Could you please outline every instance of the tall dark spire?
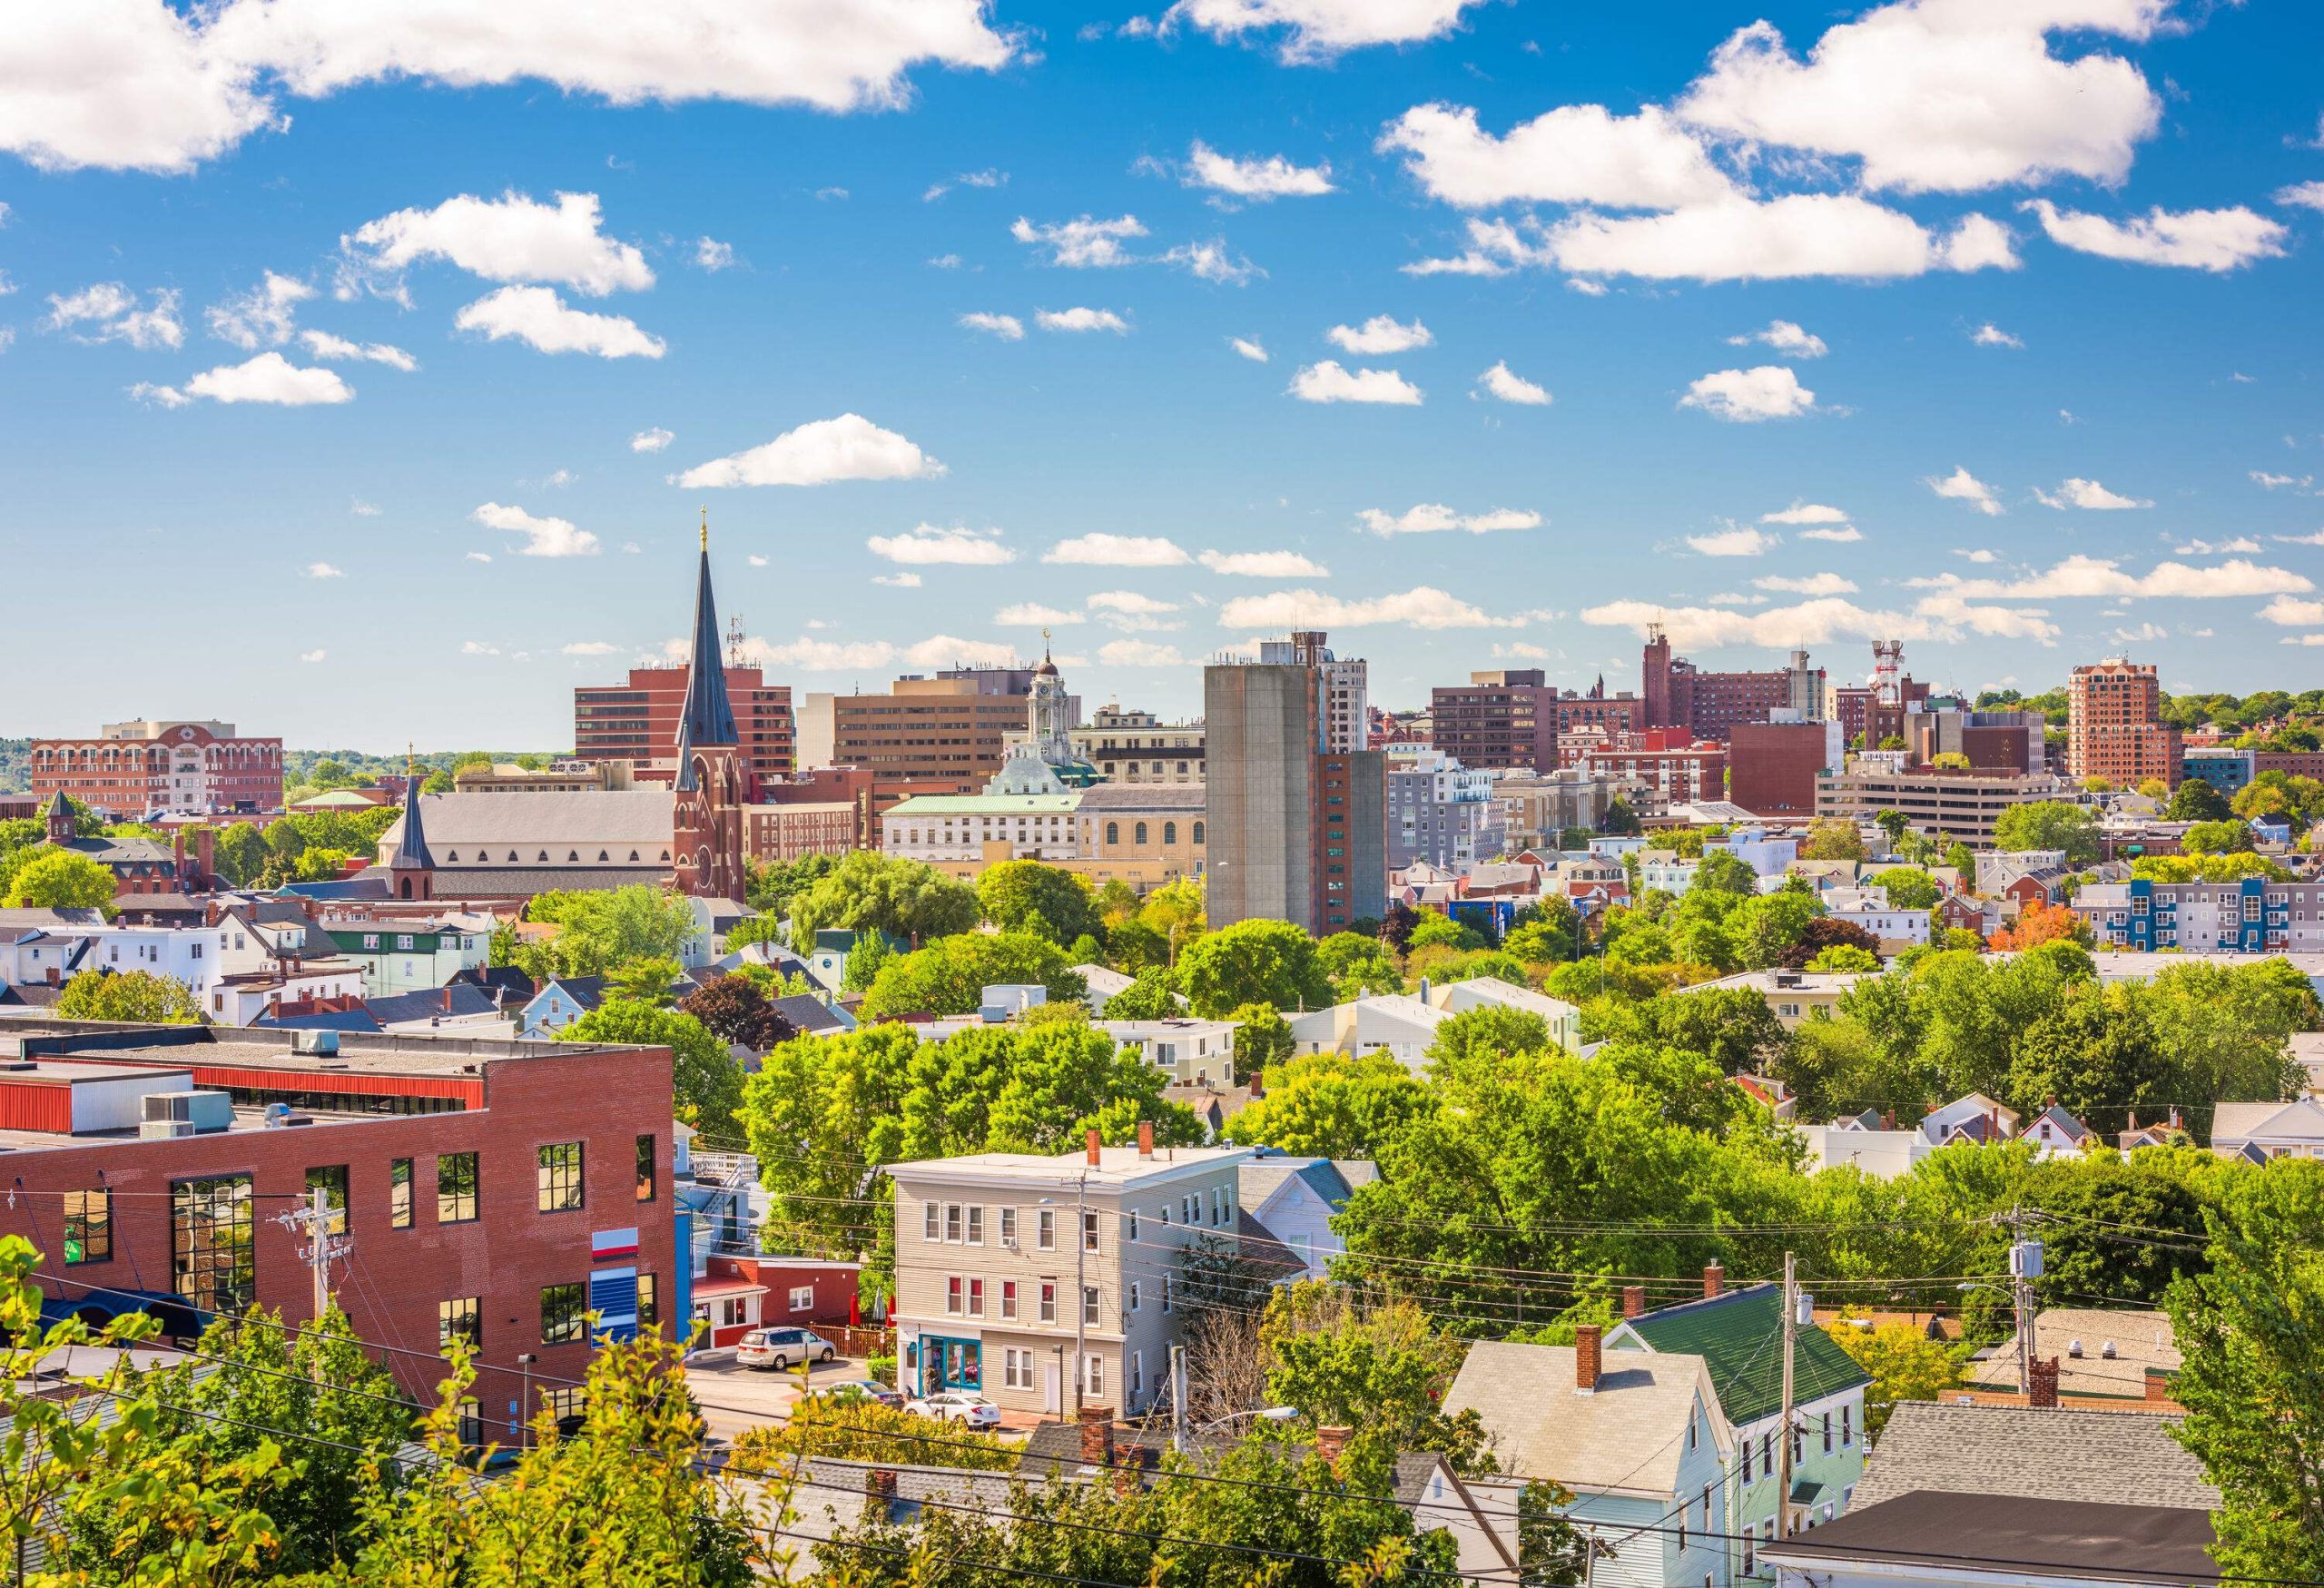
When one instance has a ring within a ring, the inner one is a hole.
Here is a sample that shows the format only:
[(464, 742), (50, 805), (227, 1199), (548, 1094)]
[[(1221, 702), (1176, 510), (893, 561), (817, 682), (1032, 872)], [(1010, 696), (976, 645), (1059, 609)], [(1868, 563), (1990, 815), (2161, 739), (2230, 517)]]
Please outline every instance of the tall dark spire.
[(686, 751), (696, 747), (737, 745), (739, 737), (724, 676), (723, 652), (707, 555), (706, 508), (702, 530), (696, 606), (688, 681), (677, 742), (681, 779), (686, 774)]
[(408, 749), (407, 783), (404, 796), (403, 822), (399, 845), (390, 865), (391, 871), (433, 871), (435, 863), (426, 841), (419, 809), (421, 781), (416, 774), (416, 756)]

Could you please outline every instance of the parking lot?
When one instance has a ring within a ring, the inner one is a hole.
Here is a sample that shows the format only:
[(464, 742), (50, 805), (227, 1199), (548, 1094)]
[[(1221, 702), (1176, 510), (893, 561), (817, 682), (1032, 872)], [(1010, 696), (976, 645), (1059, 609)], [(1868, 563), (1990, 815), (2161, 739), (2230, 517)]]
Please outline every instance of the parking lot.
[[(785, 1421), (800, 1392), (800, 1371), (795, 1367), (784, 1373), (738, 1366), (730, 1357), (688, 1364), (686, 1370), (687, 1387), (701, 1406), (712, 1436), (728, 1440), (749, 1428)], [(812, 1366), (812, 1384), (819, 1386), (865, 1378), (867, 1370), (862, 1358), (839, 1357), (830, 1364)]]

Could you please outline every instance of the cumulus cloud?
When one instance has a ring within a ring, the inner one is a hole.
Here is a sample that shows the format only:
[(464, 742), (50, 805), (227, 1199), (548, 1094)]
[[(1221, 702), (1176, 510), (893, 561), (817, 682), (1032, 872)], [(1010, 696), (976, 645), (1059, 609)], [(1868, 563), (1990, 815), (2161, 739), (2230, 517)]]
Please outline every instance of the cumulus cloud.
[(1823, 504), (1796, 501), (1788, 508), (1761, 515), (1760, 522), (1791, 525), (1827, 525), (1846, 523), (1849, 517), (1843, 509)]
[(12, 25), (9, 52), (0, 58), (0, 146), (47, 170), (87, 166), (178, 173), (224, 153), (254, 132), (288, 130), (280, 94), (317, 100), (364, 83), (406, 78), (462, 88), (534, 81), (620, 105), (715, 99), (758, 104), (804, 104), (830, 112), (895, 107), (909, 101), (908, 69), (924, 62), (994, 71), (1019, 54), (1018, 37), (992, 28), (981, 0), (928, 0), (901, 8), (875, 0), (832, 0), (810, 8), (768, 6), (747, 0), (675, 0), (652, 6), (576, 7), (537, 0), (507, 0), (485, 7), (424, 0), (364, 7), (230, 0), (190, 9), (147, 0), (78, 0), (73, 5), (35, 7)]
[(1349, 50), (1366, 46), (1417, 43), (1450, 33), (1459, 25), (1464, 9), (1482, 0), (1177, 0), (1164, 15), (1163, 28), (1192, 25), (1224, 40), (1253, 34), (1278, 33), (1278, 54), (1287, 64), (1325, 62)]
[(85, 342), (122, 341), (142, 351), (177, 348), (183, 343), (183, 327), (178, 317), (179, 293), (172, 289), (153, 291), (150, 307), (139, 308), (139, 296), (118, 281), (96, 283), (73, 294), (50, 294), (48, 326)]
[(2324, 625), (2324, 601), (2298, 600), (2286, 596), (2277, 596), (2257, 615), (2266, 622), (2285, 626), (2309, 626)]
[(2021, 207), (2035, 214), (2051, 241), (2072, 250), (2120, 261), (2225, 272), (2260, 259), (2280, 256), (2288, 232), (2283, 225), (2244, 207), (2170, 212), (2157, 207), (2144, 216), (2119, 222), (2086, 212), (2061, 211), (2048, 200), (2027, 200)]
[(1185, 626), (1182, 621), (1173, 620), (1167, 616), (1180, 611), (1179, 605), (1129, 589), (1096, 592), (1088, 597), (1088, 605), (1104, 621), (1118, 628), (1145, 632), (1177, 629)]
[(1084, 623), (1087, 617), (1081, 613), (1056, 608), (1037, 603), (1015, 603), (995, 613), (994, 621), (998, 626), (1043, 628)]
[(736, 262), (735, 252), (730, 243), (702, 236), (696, 240), (694, 253), (694, 261), (697, 268), (714, 273), (733, 267)]
[(329, 332), (310, 329), (300, 333), (300, 340), (312, 356), (328, 360), (377, 362), (407, 373), (419, 369), (417, 359), (406, 350), (389, 344), (379, 343), (361, 344)]
[(484, 527), (524, 537), (523, 544), (512, 547), (520, 555), (547, 558), (596, 555), (601, 548), (596, 536), (561, 518), (535, 516), (517, 507), (488, 502), (473, 510), (471, 518)]
[(2250, 472), (2249, 478), (2256, 484), (2268, 490), (2288, 488), (2305, 489), (2313, 483), (2313, 476), (2294, 476), (2266, 471), (2254, 470)]
[(615, 654), (618, 647), (609, 642), (596, 641), (579, 641), (566, 644), (561, 647), (561, 654), (576, 656), (601, 656)]
[(1019, 660), (1016, 648), (1003, 643), (966, 639), (940, 634), (908, 646), (901, 651), (905, 660), (915, 666), (932, 667), (974, 666), (1009, 666)]
[(960, 316), (958, 323), (967, 329), (989, 333), (1003, 340), (1021, 340), (1025, 334), (1022, 321), (1012, 315), (982, 311), (972, 311)]
[(326, 649), (318, 648), (313, 650), (301, 652), (299, 658), (301, 663), (310, 664), (320, 663), (328, 657)]
[(1897, 638), (1910, 641), (1956, 642), (1967, 637), (2027, 638), (2049, 645), (2061, 632), (2043, 609), (1973, 605), (1956, 596), (1922, 597), (1909, 611), (1868, 610), (1840, 597), (1822, 597), (1783, 607), (1769, 606), (1747, 611), (1714, 606), (1672, 607), (1638, 600), (1619, 600), (1583, 609), (1579, 616), (1586, 625), (1628, 628), (1642, 636), (1659, 626), (1676, 647), (1698, 649), (1748, 646), (1777, 648), (1825, 644), (1846, 638)]
[(1939, 497), (1968, 502), (1979, 511), (1989, 516), (1999, 516), (2004, 511), (1990, 486), (1974, 477), (1963, 466), (1957, 466), (1951, 474), (1943, 478), (1928, 477), (1924, 481)]
[(665, 350), (665, 341), (645, 331), (626, 317), (598, 314), (570, 308), (550, 287), (512, 286), (500, 289), (462, 308), (454, 320), (457, 330), (478, 332), (495, 341), (514, 338), (547, 353), (583, 352), (606, 358), (639, 356), (658, 360)]
[(280, 352), (267, 351), (239, 365), (220, 366), (192, 376), (182, 389), (142, 383), (132, 389), (132, 395), (172, 408), (182, 407), (194, 400), (205, 399), (225, 404), (252, 403), (282, 406), (330, 405), (351, 401), (356, 393), (334, 370), (293, 366)]
[(1718, 557), (1752, 557), (1763, 555), (1779, 543), (1780, 538), (1753, 527), (1738, 526), (1721, 531), (1686, 537), (1686, 543), (1699, 555)]
[(325, 561), (316, 561), (307, 565), (303, 571), (306, 577), (319, 580), (341, 578), (345, 577), (343, 571), (336, 566)]
[(874, 575), (871, 582), (876, 586), (896, 588), (921, 588), (924, 581), (919, 573), (907, 571), (892, 574)]
[(1264, 363), (1269, 361), (1269, 354), (1263, 345), (1253, 340), (1238, 337), (1228, 337), (1228, 343), (1236, 352), (1246, 360)]
[(559, 192), (551, 205), (512, 190), (494, 201), (469, 194), (457, 195), (430, 209), (403, 209), (366, 223), (340, 240), (343, 252), (357, 271), (389, 278), (417, 263), (439, 259), (482, 279), (499, 281), (556, 283), (590, 296), (603, 296), (617, 290), (641, 291), (654, 285), (655, 276), (638, 248), (605, 235), (597, 194)]
[(1731, 138), (1858, 162), (1862, 184), (1872, 190), (1963, 192), (2067, 175), (2111, 184), (2128, 173), (2136, 145), (2156, 129), (2161, 104), (2135, 64), (2101, 49), (2081, 49), (2070, 59), (2051, 53), (2049, 34), (2061, 31), (2104, 33), (2136, 42), (2150, 36), (2166, 6), (2156, 0), (2008, 0), (2004, 4), (1959, 3), (1881, 5), (1825, 32), (1804, 60), (1793, 54), (1777, 27), (1763, 20), (1743, 27), (1719, 46), (1676, 109), (1683, 120)]
[(1193, 561), (1186, 551), (1166, 537), (1123, 536), (1106, 532), (1090, 532), (1055, 543), (1040, 560), (1049, 564), (1133, 567), (1182, 567)]
[(1197, 139), (1190, 146), (1182, 180), (1184, 185), (1206, 189), (1240, 199), (1260, 202), (1288, 196), (1318, 196), (1334, 192), (1328, 163), (1302, 168), (1280, 154), (1259, 158), (1236, 158), (1217, 153)]
[(2324, 212), (2324, 182), (2309, 181), (2278, 189), (2272, 195), (2273, 202), (2280, 205), (2301, 207)]
[(663, 428), (654, 427), (634, 433), (629, 439), (629, 449), (635, 453), (657, 453), (666, 449), (675, 439), (674, 432)]
[(1206, 568), (1218, 575), (1270, 578), (1329, 577), (1328, 569), (1301, 553), (1290, 550), (1230, 552), (1206, 550), (1197, 554), (1197, 561)]
[(1952, 574), (1907, 580), (1911, 587), (1937, 589), (1960, 597), (1987, 598), (2221, 598), (2304, 592), (2314, 588), (2309, 579), (2290, 570), (2260, 565), (2240, 558), (2206, 567), (2167, 560), (2145, 575), (2126, 574), (2117, 562), (2076, 554), (2045, 569), (2009, 578), (1966, 578)]
[(1121, 638), (1107, 642), (1098, 648), (1098, 659), (1102, 665), (1118, 666), (1164, 667), (1187, 665), (1188, 661), (1173, 645), (1143, 639)]
[(1679, 406), (1699, 408), (1718, 419), (1734, 422), (1752, 422), (1793, 417), (1813, 410), (1814, 392), (1803, 387), (1792, 369), (1784, 365), (1763, 365), (1746, 370), (1727, 370), (1711, 372), (1691, 382)]
[(1076, 306), (1062, 311), (1038, 311), (1036, 316), (1037, 322), (1043, 330), (1063, 332), (1110, 331), (1118, 334), (1127, 334), (1130, 328), (1122, 317), (1111, 311)]
[(1496, 363), (1480, 375), (1479, 380), (1487, 393), (1502, 401), (1520, 405), (1546, 406), (1553, 401), (1548, 389), (1512, 373), (1504, 360)]
[(1369, 319), (1359, 327), (1334, 325), (1326, 331), (1326, 339), (1347, 352), (1364, 355), (1388, 354), (1432, 345), (1435, 338), (1417, 318), (1408, 325), (1397, 321), (1391, 315), (1382, 314)]
[(895, 536), (873, 536), (865, 544), (874, 555), (894, 563), (911, 566), (956, 565), (960, 566), (998, 566), (1015, 561), (1016, 552), (1000, 543), (998, 528), (977, 529), (962, 526), (940, 527), (924, 523), (909, 532)]
[(1817, 597), (1855, 594), (1859, 588), (1855, 583), (1835, 573), (1826, 571), (1802, 577), (1769, 576), (1752, 580), (1755, 588), (1768, 591)]
[(1456, 532), (1475, 534), (1536, 528), (1543, 523), (1542, 516), (1535, 511), (1496, 508), (1484, 512), (1462, 515), (1445, 505), (1423, 503), (1394, 516), (1380, 509), (1366, 508), (1358, 515), (1364, 529), (1378, 536)]
[(1733, 192), (1733, 183), (1712, 162), (1701, 143), (1659, 107), (1648, 106), (1633, 116), (1617, 116), (1600, 104), (1575, 104), (1555, 108), (1499, 137), (1482, 130), (1475, 109), (1439, 103), (1413, 107), (1388, 125), (1378, 141), (1379, 151), (1404, 153), (1411, 174), (1432, 197), (1469, 209), (1521, 202), (1663, 210), (1718, 200)]
[(1846, 544), (1858, 543), (1865, 538), (1854, 525), (1843, 524), (1836, 527), (1829, 526), (1807, 528), (1800, 531), (1798, 538), (1802, 539)]
[(932, 183), (922, 194), (923, 202), (935, 202), (957, 187), (991, 189), (1005, 185), (1009, 174), (993, 167), (977, 172), (959, 173), (949, 179)]
[(501, 652), (498, 646), (488, 643), (473, 640), (464, 641), (460, 648), (461, 654), (472, 656), (499, 656)]
[(1314, 589), (1303, 588), (1232, 598), (1220, 608), (1219, 621), (1224, 626), (1277, 632), (1295, 628), (1346, 628), (1396, 625), (1427, 631), (1521, 626), (1534, 619), (1531, 614), (1497, 616), (1441, 589), (1423, 585), (1405, 591), (1367, 599), (1345, 599)]
[(1811, 359), (1824, 357), (1828, 350), (1827, 345), (1820, 337), (1807, 331), (1797, 323), (1777, 319), (1760, 330), (1727, 338), (1728, 345), (1740, 346), (1761, 343), (1787, 357)]
[(2036, 488), (2034, 494), (2042, 504), (2054, 509), (2076, 508), (2091, 510), (2116, 510), (2152, 507), (2152, 501), (2134, 499), (2110, 490), (2095, 480), (2079, 478), (2070, 478), (2063, 481), (2055, 492), (2045, 492)]
[(1135, 216), (1126, 214), (1111, 220), (1097, 220), (1086, 214), (1068, 222), (1037, 225), (1022, 215), (1010, 227), (1011, 235), (1018, 241), (1047, 252), (1050, 263), (1068, 268), (1106, 268), (1137, 263), (1136, 256), (1124, 247), (1125, 241), (1147, 236), (1147, 229)]
[(249, 350), (285, 343), (293, 332), (298, 304), (314, 295), (314, 289), (304, 281), (268, 271), (260, 284), (246, 293), (231, 295), (205, 311), (205, 321), (212, 336)]
[(2014, 349), (2022, 349), (2024, 345), (2022, 339), (1999, 328), (1989, 321), (1978, 326), (1971, 334), (1971, 339), (1975, 345)]
[(909, 439), (850, 411), (837, 418), (803, 424), (759, 447), (699, 465), (681, 474), (677, 483), (684, 488), (773, 485), (811, 486), (850, 480), (924, 479), (944, 474), (947, 468)]
[(1220, 284), (1245, 285), (1255, 276), (1265, 274), (1246, 258), (1234, 254), (1222, 239), (1213, 238), (1175, 246), (1158, 257), (1160, 262), (1183, 268), (1198, 279)]
[(1326, 360), (1297, 370), (1287, 392), (1304, 401), (1317, 403), (1350, 402), (1415, 406), (1423, 403), (1423, 391), (1393, 370), (1361, 369), (1350, 372), (1335, 360)]
[(2263, 548), (2256, 539), (2245, 535), (2216, 543), (2198, 538), (2173, 548), (2175, 555), (2222, 556), (2239, 554), (2257, 554)]

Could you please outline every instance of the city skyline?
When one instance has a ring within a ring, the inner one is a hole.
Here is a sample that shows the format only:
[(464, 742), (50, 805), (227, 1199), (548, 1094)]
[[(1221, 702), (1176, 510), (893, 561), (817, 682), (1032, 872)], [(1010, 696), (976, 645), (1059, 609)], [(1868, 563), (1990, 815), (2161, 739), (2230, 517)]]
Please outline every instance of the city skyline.
[[(1365, 6), (1186, 0), (1165, 13), (931, 3), (892, 29), (846, 3), (791, 22), (696, 0), (602, 40), (511, 5), (457, 57), (240, 0), (195, 23), (149, 0), (47, 15), (0, 42), (0, 380), (14, 420), (0, 494), (18, 587), (18, 646), (38, 656), (11, 733), (85, 733), (102, 720), (221, 716), (298, 746), (562, 745), (575, 687), (683, 657), (688, 560), (705, 504), (721, 594), (772, 685), (878, 691), (898, 674), (1039, 656), (1046, 627), (1078, 695), (1180, 717), (1200, 711), (1203, 659), (1302, 626), (1370, 661), (1373, 699), (1401, 708), (1479, 668), (1538, 666), (1566, 688), (1632, 689), (1649, 621), (1707, 668), (1774, 668), (1799, 644), (1838, 684), (1866, 676), (1874, 637), (1900, 637), (1915, 675), (1957, 689), (2059, 687), (2074, 664), (2127, 652), (2175, 691), (2303, 686), (2284, 666), (2324, 640), (2311, 256), (2324, 197), (2319, 93), (2301, 77), (2324, 28), (2289, 9), (2097, 0), (1876, 5), (1844, 21), (1804, 5), (1676, 7), (1649, 39), (1619, 18), (1464, 0), (1385, 0)], [(113, 570), (104, 661), (68, 666), (86, 647), (93, 560)], [(691, 17), (731, 46), (702, 59), (675, 31)]]

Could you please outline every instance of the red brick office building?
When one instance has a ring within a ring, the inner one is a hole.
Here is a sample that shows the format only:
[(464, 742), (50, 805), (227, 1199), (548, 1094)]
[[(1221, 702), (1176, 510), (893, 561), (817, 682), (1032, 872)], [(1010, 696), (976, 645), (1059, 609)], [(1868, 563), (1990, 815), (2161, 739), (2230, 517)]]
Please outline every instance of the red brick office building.
[(294, 1327), (312, 1317), (311, 1278), (300, 1234), (277, 1220), (322, 1188), (352, 1245), (330, 1271), (333, 1298), (408, 1394), (431, 1397), (440, 1376), (434, 1358), (456, 1335), (473, 1344), (479, 1373), (471, 1396), (482, 1438), (509, 1440), (527, 1377), (517, 1358), (530, 1353), (533, 1405), (577, 1409), (562, 1381), (584, 1378), (592, 1348), (583, 1314), (595, 1310), (614, 1336), (687, 1318), (690, 1266), (677, 1247), (671, 1167), (672, 1056), (667, 1049), (206, 1027), (96, 1027), (76, 1022), (17, 1021), (0, 1033), (0, 1137), (14, 1206), (0, 1205), (0, 1234), (22, 1235), (44, 1253), (39, 1282), (54, 1309), (98, 1318), (151, 1308), (172, 1330), (256, 1302)]
[(138, 721), (103, 725), (96, 738), (35, 738), (28, 749), (31, 788), (37, 800), (63, 794), (114, 820), (136, 819), (154, 813), (251, 814), (279, 811), (284, 802), (281, 739), (240, 735), (230, 723)]
[[(650, 771), (675, 772), (675, 745), (687, 695), (689, 667), (630, 668), (625, 684), (575, 688), (575, 755), (587, 762), (627, 761)], [(735, 723), (737, 750), (753, 776), (753, 788), (787, 777), (795, 765), (795, 722), (789, 686), (767, 685), (759, 667), (730, 666), (722, 669)]]

